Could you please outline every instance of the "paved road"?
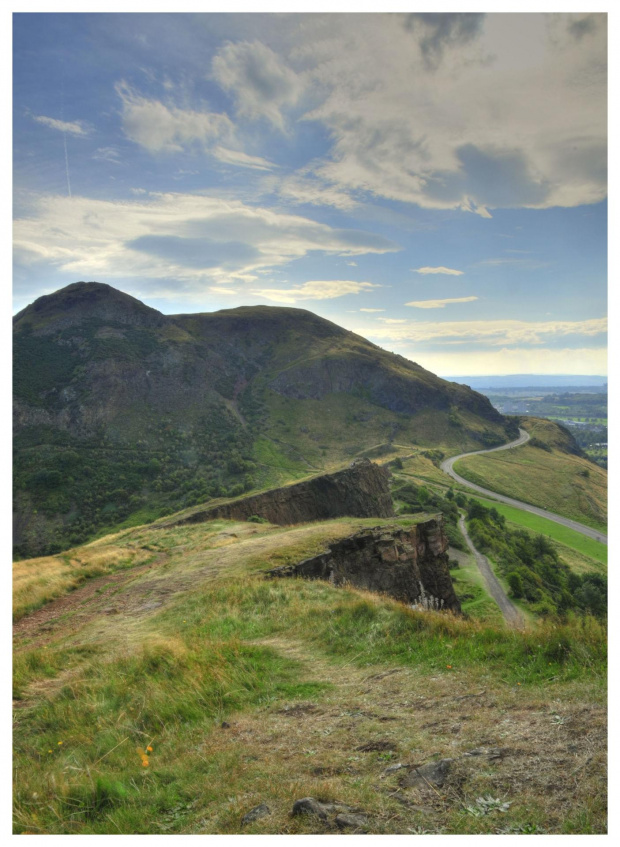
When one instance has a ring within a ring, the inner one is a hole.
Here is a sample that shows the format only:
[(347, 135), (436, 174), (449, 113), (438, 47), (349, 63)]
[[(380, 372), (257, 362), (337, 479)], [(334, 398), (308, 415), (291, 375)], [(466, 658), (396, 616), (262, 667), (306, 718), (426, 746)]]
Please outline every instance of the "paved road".
[(567, 527), (602, 543), (607, 544), (607, 536), (592, 528), (537, 507), (497, 493), (477, 485), (460, 476), (453, 468), (453, 464), (460, 459), (468, 456), (488, 453), (515, 448), (526, 443), (531, 436), (524, 430), (519, 428), (519, 438), (508, 444), (499, 447), (465, 453), (447, 459), (440, 465), (441, 469), (461, 484), (487, 497), (529, 512), (550, 520)]
[(508, 625), (514, 628), (524, 628), (524, 621), (520, 612), (509, 599), (500, 583), (494, 573), (488, 559), (475, 548), (468, 534), (465, 522), (465, 517), (461, 515), (459, 521), (459, 526), (462, 533), (471, 552), (474, 556), (478, 567), (486, 583), (489, 592), (498, 605)]

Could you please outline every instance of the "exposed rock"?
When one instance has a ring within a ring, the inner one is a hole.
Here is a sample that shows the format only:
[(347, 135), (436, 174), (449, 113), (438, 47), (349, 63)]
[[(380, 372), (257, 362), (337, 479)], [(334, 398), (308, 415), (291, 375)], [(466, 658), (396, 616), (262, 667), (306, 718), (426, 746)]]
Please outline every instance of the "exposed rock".
[(426, 787), (430, 786), (441, 787), (447, 778), (453, 759), (446, 758), (435, 762), (431, 762), (417, 768), (412, 769), (401, 781), (401, 786), (406, 787)]
[(255, 821), (271, 814), (271, 810), (267, 805), (263, 803), (249, 811), (249, 812), (245, 814), (241, 821), (242, 826)]
[(276, 524), (286, 525), (345, 516), (360, 517), (392, 517), (394, 513), (389, 486), (390, 471), (363, 458), (352, 463), (349, 468), (335, 473), (318, 476), (306, 481), (276, 489), (196, 512), (180, 520), (164, 525), (171, 526), (202, 522), (219, 518), (242, 520), (257, 516)]
[(416, 524), (407, 529), (392, 526), (367, 529), (332, 544), (326, 552), (293, 565), (272, 569), (267, 575), (274, 577), (300, 577), (326, 580), (335, 585), (349, 584), (359, 588), (386, 594), (400, 601), (428, 608), (448, 609), (460, 613), (460, 604), (454, 590), (449, 571), (447, 553), (448, 541), (444, 531), (443, 516), (439, 516)]
[(335, 817), (335, 822), (339, 829), (343, 830), (348, 829), (362, 829), (368, 826), (368, 820), (363, 814), (340, 814)]
[(306, 815), (314, 815), (318, 817), (322, 820), (327, 820), (327, 812), (322, 804), (313, 798), (309, 797), (295, 801), (293, 806), (292, 813), (293, 816)]

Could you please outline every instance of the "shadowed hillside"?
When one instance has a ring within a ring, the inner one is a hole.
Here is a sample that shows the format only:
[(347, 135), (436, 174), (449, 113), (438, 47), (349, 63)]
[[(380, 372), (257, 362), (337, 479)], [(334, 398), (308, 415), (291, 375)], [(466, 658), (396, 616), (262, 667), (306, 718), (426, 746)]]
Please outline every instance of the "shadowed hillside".
[(310, 476), (348, 464), (354, 457), (398, 455), (415, 445), (459, 451), (503, 442), (511, 435), (511, 427), (484, 397), (466, 387), (444, 381), (417, 365), (305, 310), (264, 306), (239, 308), (206, 314), (166, 316), (106, 284), (79, 282), (35, 301), (14, 318), (15, 546), (18, 557), (54, 553), (118, 526), (143, 523), (179, 509)]

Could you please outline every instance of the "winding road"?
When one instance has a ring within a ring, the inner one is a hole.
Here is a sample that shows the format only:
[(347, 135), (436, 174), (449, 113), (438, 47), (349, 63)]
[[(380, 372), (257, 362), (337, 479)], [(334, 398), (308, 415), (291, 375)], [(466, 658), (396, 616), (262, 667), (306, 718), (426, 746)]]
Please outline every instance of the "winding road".
[(526, 443), (531, 438), (525, 430), (520, 428), (519, 437), (514, 441), (498, 447), (459, 454), (443, 461), (440, 466), (443, 471), (448, 474), (457, 482), (489, 498), (515, 507), (555, 522), (607, 545), (607, 537), (597, 530), (551, 512), (484, 488), (467, 480), (458, 474), (453, 468), (454, 463), (463, 457), (496, 452), (516, 448)]

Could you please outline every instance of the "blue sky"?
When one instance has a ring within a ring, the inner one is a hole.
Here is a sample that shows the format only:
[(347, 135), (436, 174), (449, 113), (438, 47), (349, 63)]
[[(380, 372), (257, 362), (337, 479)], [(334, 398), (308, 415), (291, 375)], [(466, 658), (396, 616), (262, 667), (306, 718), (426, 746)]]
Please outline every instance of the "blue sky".
[(606, 188), (606, 16), (594, 14), (389, 14), (247, 15), (245, 14), (18, 14), (14, 16), (14, 309), (79, 279), (107, 282), (170, 314), (261, 304), (307, 308), (443, 375), (529, 373), (606, 374), (607, 222)]

